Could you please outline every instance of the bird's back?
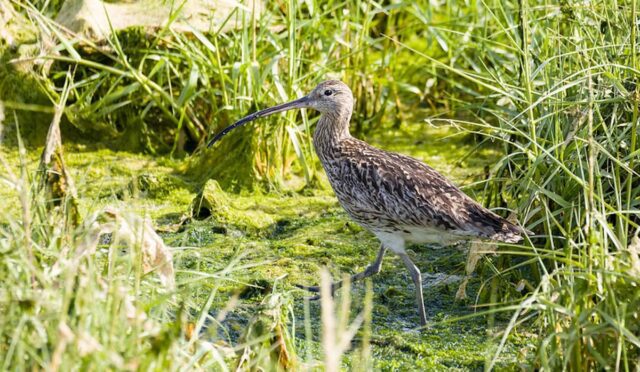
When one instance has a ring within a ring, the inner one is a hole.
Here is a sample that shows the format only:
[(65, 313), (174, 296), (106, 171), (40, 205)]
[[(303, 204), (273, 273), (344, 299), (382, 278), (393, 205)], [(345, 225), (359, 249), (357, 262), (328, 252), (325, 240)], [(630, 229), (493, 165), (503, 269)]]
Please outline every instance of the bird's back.
[(438, 241), (443, 236), (448, 236), (450, 240), (477, 238), (508, 242), (516, 242), (522, 239), (523, 229), (511, 223), (480, 205), (465, 194), (456, 186), (432, 168), (420, 161), (411, 157), (378, 149), (351, 136), (319, 151), (319, 155), (332, 186), (341, 204), (352, 218), (364, 227), (374, 232), (405, 234), (406, 240), (419, 242), (426, 241)]

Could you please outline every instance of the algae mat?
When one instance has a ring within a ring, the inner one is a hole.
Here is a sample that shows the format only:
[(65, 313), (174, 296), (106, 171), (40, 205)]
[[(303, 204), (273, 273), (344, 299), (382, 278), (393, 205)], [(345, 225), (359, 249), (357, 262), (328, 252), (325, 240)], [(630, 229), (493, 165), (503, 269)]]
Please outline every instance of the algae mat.
[[(320, 304), (311, 301), (305, 311), (304, 292), (295, 288), (294, 284), (317, 285), (321, 267), (327, 267), (334, 278), (361, 271), (374, 259), (378, 246), (376, 239), (351, 221), (338, 204), (325, 179), (321, 178), (318, 188), (269, 194), (230, 194), (216, 189), (216, 207), (209, 216), (184, 222), (196, 195), (196, 187), (176, 173), (181, 161), (101, 149), (92, 149), (73, 144), (66, 147), (67, 162), (77, 184), (82, 214), (86, 215), (107, 205), (123, 208), (152, 218), (156, 228), (173, 250), (179, 293), (193, 305), (206, 301), (213, 285), (219, 293), (211, 309), (214, 317), (233, 299), (238, 301), (211, 337), (230, 345), (235, 344), (267, 293), (278, 291), (290, 298), (290, 326), (298, 358), (304, 361), (321, 359)], [(385, 260), (382, 272), (373, 279), (373, 304), (370, 342), (374, 368), (384, 370), (437, 369), (482, 370), (499, 342), (500, 318), (494, 327), (488, 329), (486, 317), (474, 317), (447, 322), (471, 314), (474, 301), (456, 302), (454, 296), (463, 275), (466, 256), (464, 249), (414, 246), (408, 251), (423, 272), (428, 315), (433, 324), (425, 331), (415, 331), (417, 322), (412, 283), (400, 260), (390, 254)], [(467, 138), (455, 136), (451, 129), (415, 126), (411, 133), (396, 131), (368, 140), (387, 149), (407, 153), (426, 161), (461, 184), (469, 184), (482, 177), (484, 167), (497, 157), (496, 150), (484, 149), (466, 158), (471, 146)], [(526, 352), (531, 348), (525, 336), (511, 335), (500, 359), (501, 368), (514, 369), (526, 361)], [(190, 272), (214, 273), (228, 268), (231, 262), (234, 268), (233, 280), (214, 284), (215, 278), (193, 281)], [(353, 315), (361, 310), (366, 286), (359, 282), (351, 288)], [(4, 148), (1, 153), (18, 170), (19, 158), (17, 151)], [(25, 159), (30, 171), (36, 168), (39, 152), (33, 149), (28, 151)], [(475, 297), (482, 279), (482, 272), (470, 280), (468, 294)], [(9, 205), (19, 205), (10, 190), (1, 190), (0, 195)], [(356, 352), (346, 355), (343, 362), (346, 368), (360, 361)], [(361, 339), (358, 335), (352, 344), (356, 350)], [(2, 217), (10, 218), (12, 207)]]

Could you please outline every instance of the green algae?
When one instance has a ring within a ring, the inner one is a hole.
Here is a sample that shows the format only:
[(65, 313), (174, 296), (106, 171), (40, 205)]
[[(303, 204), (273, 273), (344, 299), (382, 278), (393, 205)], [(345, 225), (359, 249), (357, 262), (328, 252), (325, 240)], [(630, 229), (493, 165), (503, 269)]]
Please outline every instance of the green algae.
[[(214, 287), (218, 294), (210, 307), (214, 315), (237, 295), (239, 304), (211, 336), (232, 344), (242, 339), (248, 324), (259, 324), (265, 329), (264, 318), (254, 317), (267, 295), (279, 293), (293, 300), (292, 313), (296, 320), (294, 328), (289, 329), (299, 358), (320, 358), (320, 310), (317, 302), (310, 303), (310, 318), (304, 316), (304, 292), (295, 288), (294, 284), (317, 285), (321, 267), (327, 267), (334, 278), (361, 271), (374, 259), (378, 245), (375, 237), (352, 222), (338, 204), (323, 174), (319, 173), (319, 187), (302, 193), (287, 191), (265, 194), (259, 192), (235, 194), (225, 192), (214, 182), (207, 183), (203, 193), (214, 207), (199, 219), (188, 219), (201, 190), (176, 170), (183, 163), (168, 158), (68, 145), (65, 149), (67, 164), (76, 183), (80, 197), (80, 208), (83, 215), (110, 204), (151, 217), (167, 243), (174, 248), (174, 261), (182, 294), (196, 309), (204, 303)], [(374, 368), (384, 370), (482, 370), (497, 340), (486, 327), (486, 319), (480, 316), (458, 321), (450, 320), (473, 313), (467, 303), (454, 301), (457, 283), (428, 286), (425, 290), (428, 316), (434, 324), (424, 332), (416, 331), (417, 318), (411, 281), (399, 258), (389, 255), (380, 274), (373, 278), (373, 317), (371, 342)], [(485, 166), (496, 154), (495, 150), (483, 149), (477, 157), (463, 159), (471, 147), (457, 136), (438, 139), (455, 133), (450, 129), (416, 125), (408, 129), (391, 131), (369, 141), (389, 150), (398, 151), (420, 158), (459, 182), (469, 183), (483, 176)], [(457, 248), (442, 249), (426, 246), (413, 246), (408, 251), (424, 274), (464, 275), (465, 251)], [(526, 357), (521, 355), (530, 341), (511, 336), (507, 348), (498, 365), (507, 369), (516, 368)], [(193, 276), (193, 272), (214, 273), (232, 269), (234, 280), (212, 282)], [(353, 313), (360, 311), (365, 293), (363, 284), (357, 283), (352, 287)], [(2, 149), (1, 153), (17, 173), (18, 156), (15, 150)], [(38, 159), (38, 151), (28, 151), (27, 164), (33, 175)], [(344, 358), (345, 368), (359, 361), (358, 353), (354, 352)], [(0, 190), (0, 197), (18, 205), (11, 190)], [(468, 291), (475, 294), (479, 287), (480, 277), (471, 278)], [(304, 340), (305, 324), (310, 324), (312, 340)], [(358, 336), (352, 346), (357, 350), (361, 340)], [(10, 218), (12, 212), (6, 211), (1, 218)], [(283, 325), (272, 328), (283, 332)]]

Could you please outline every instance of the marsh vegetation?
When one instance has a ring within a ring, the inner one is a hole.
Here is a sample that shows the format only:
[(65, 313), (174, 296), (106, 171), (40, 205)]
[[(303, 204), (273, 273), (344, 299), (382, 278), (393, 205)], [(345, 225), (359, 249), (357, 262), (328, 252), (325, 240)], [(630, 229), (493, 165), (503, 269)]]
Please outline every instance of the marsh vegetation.
[[(505, 369), (632, 370), (640, 368), (640, 181), (639, 177), (637, 1), (550, 2), (545, 0), (498, 1), (318, 1), (265, 2), (261, 13), (238, 9), (208, 31), (177, 32), (170, 23), (154, 28), (128, 28), (99, 40), (60, 28), (55, 22), (63, 1), (0, 1), (0, 88), (2, 211), (0, 218), (0, 362), (4, 369), (330, 369), (337, 364), (351, 369)], [(517, 219), (536, 234), (519, 245), (501, 245), (480, 259), (466, 286), (467, 299), (454, 299), (466, 274), (467, 246), (441, 249), (431, 246), (412, 246), (410, 253), (425, 274), (425, 293), (431, 325), (418, 330), (410, 279), (397, 258), (388, 258), (379, 277), (341, 292), (332, 301), (309, 302), (293, 283), (312, 284), (360, 271), (375, 257), (377, 241), (350, 220), (337, 204), (313, 151), (310, 138), (317, 116), (311, 112), (288, 112), (234, 132), (212, 150), (203, 146), (212, 135), (249, 112), (296, 98), (325, 78), (340, 78), (352, 88), (356, 99), (352, 133), (376, 146), (420, 158), (464, 187), (465, 192), (503, 216)], [(60, 119), (65, 173), (73, 183), (58, 182), (39, 164), (49, 126)], [(175, 275), (173, 284), (162, 270), (168, 256)], [(180, 4), (176, 3), (173, 21), (179, 20)]]

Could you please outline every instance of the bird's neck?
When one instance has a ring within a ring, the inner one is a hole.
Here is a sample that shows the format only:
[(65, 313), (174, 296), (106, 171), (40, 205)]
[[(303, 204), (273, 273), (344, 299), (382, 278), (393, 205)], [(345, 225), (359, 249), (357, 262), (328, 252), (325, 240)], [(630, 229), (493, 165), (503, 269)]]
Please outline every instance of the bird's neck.
[(313, 135), (313, 142), (317, 153), (322, 160), (327, 156), (331, 155), (342, 140), (351, 137), (349, 130), (349, 125), (351, 114), (351, 112), (346, 112), (344, 113), (323, 113), (320, 118)]

